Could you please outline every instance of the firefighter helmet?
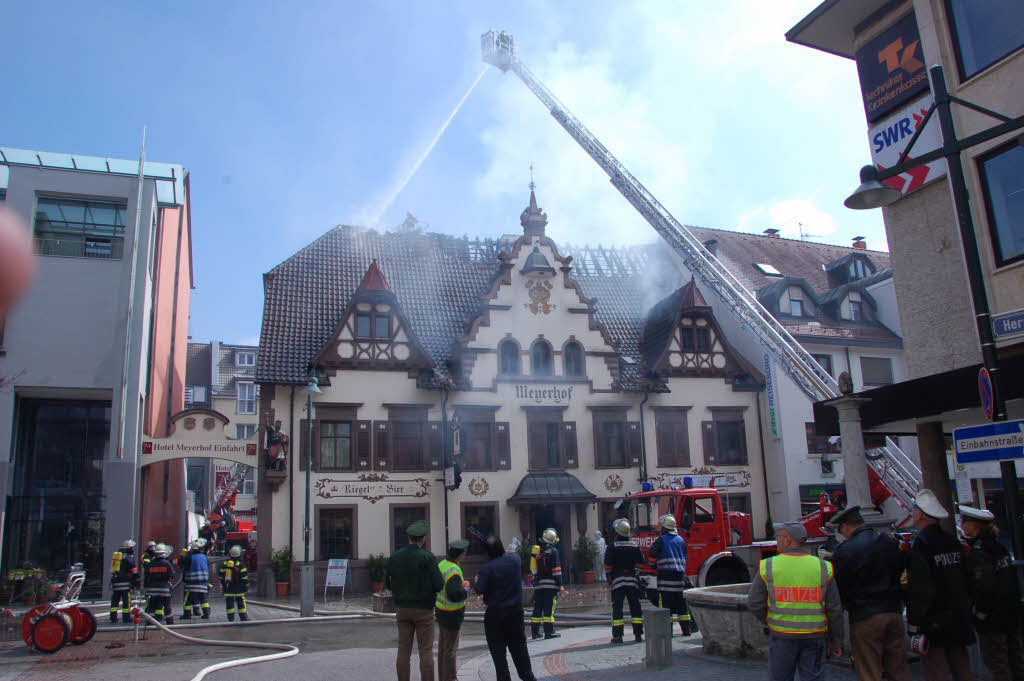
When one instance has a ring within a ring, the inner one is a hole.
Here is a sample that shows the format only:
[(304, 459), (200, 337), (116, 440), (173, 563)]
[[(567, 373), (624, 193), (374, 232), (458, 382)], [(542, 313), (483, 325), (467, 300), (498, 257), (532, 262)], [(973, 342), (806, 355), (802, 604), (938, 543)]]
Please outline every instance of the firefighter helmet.
[(135, 548), (136, 542), (130, 539), (126, 539), (128, 540), (123, 541), (121, 547), (122, 550), (131, 550)]
[(559, 539), (556, 530), (553, 528), (546, 528), (542, 534), (543, 541), (549, 544), (554, 544), (558, 543)]
[(623, 518), (620, 518), (613, 523), (613, 528), (617, 534), (623, 537), (629, 537), (631, 529), (629, 524), (627, 520)]
[(156, 542), (151, 540), (147, 544), (147, 550), (151, 549), (155, 550), (157, 545), (157, 543)]
[(171, 552), (169, 547), (162, 543), (155, 544), (154, 553), (159, 557), (165, 557), (169, 556)]
[(675, 518), (671, 514), (667, 514), (661, 517), (660, 521), (662, 528), (672, 533), (677, 533), (677, 524)]
[(229, 551), (229, 555), (233, 558), (237, 558), (241, 556), (242, 552), (242, 548), (238, 545), (233, 545)]

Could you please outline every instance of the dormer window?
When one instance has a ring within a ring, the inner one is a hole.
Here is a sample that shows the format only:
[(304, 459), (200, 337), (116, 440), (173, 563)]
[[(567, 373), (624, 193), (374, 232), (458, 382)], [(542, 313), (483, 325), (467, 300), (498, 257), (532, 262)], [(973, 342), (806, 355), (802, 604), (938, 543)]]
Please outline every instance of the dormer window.
[(850, 319), (853, 321), (864, 321), (863, 301), (850, 300)]
[(863, 259), (858, 257), (852, 260), (849, 264), (848, 270), (849, 272), (849, 281), (865, 278), (872, 273), (870, 269)]
[(551, 346), (545, 340), (539, 340), (534, 343), (531, 353), (532, 369), (532, 375), (545, 376), (549, 376), (553, 374), (553, 363)]
[(800, 299), (790, 297), (790, 314), (797, 317), (801, 317), (804, 316), (804, 308), (803, 301)]
[(236, 361), (236, 367), (250, 367), (255, 366), (256, 353), (251, 351), (236, 351), (235, 359)]
[(710, 337), (710, 330), (706, 327), (698, 327), (696, 330), (696, 348), (698, 352), (709, 352), (711, 348)]
[(520, 358), (519, 349), (515, 341), (509, 340), (505, 340), (499, 346), (499, 369), (501, 374), (506, 375), (520, 375)]

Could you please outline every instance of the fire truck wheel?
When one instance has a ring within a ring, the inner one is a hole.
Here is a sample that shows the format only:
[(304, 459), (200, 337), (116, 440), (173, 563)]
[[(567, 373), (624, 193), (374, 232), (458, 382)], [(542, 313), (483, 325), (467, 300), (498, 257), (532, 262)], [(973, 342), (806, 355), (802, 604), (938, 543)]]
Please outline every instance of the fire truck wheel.
[(97, 628), (97, 622), (94, 614), (87, 609), (81, 606), (77, 606), (73, 617), (74, 629), (71, 635), (69, 642), (76, 645), (80, 645), (89, 641), (95, 635)]
[(65, 613), (53, 612), (42, 616), (37, 620), (33, 628), (33, 646), (42, 653), (54, 653), (64, 646), (69, 639), (71, 627), (69, 623), (70, 619)]

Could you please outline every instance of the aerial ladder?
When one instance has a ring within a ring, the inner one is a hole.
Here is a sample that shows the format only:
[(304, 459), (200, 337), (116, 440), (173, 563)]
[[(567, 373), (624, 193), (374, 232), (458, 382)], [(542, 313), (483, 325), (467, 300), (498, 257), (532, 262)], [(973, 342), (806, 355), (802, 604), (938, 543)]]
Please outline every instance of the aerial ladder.
[[(719, 262), (700, 240), (673, 216), (657, 199), (540, 81), (518, 58), (516, 42), (508, 32), (491, 30), (481, 36), (482, 59), (504, 72), (511, 70), (540, 100), (556, 120), (608, 175), (612, 184), (681, 258), (686, 268), (712, 289), (743, 325), (749, 328), (768, 352), (812, 402), (839, 397), (838, 384), (733, 274)], [(867, 454), (869, 467), (904, 509), (909, 509), (922, 480), (920, 468), (889, 437), (884, 446)]]

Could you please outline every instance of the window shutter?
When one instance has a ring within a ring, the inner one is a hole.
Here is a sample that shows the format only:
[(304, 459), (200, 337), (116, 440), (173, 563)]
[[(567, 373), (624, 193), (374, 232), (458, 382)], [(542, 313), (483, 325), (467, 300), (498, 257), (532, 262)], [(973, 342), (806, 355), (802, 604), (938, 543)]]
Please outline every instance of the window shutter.
[[(298, 457), (300, 471), (306, 470), (307, 442), (308, 420), (303, 418), (300, 422), (300, 450), (292, 454)], [(319, 421), (314, 419), (313, 426), (312, 455), (312, 471), (319, 471), (319, 439), (318, 434)]]
[(356, 422), (356, 453), (357, 459), (356, 470), (367, 471), (372, 468), (372, 422), (367, 420), (361, 420)]
[(748, 462), (748, 458), (745, 423), (743, 419), (738, 420), (740, 435), (739, 440), (741, 455), (740, 461), (736, 463), (740, 465), (746, 465)]
[(390, 422), (386, 421), (373, 421), (373, 427), (374, 459), (373, 466), (375, 470), (390, 470)]
[(496, 470), (510, 470), (511, 466), (509, 422), (496, 422), (493, 424), (494, 444), (494, 462)]
[(439, 470), (443, 468), (443, 460), (444, 456), (443, 445), (443, 431), (441, 422), (433, 421), (426, 424), (428, 448), (427, 456), (430, 470)]
[(578, 468), (578, 458), (577, 443), (576, 422), (565, 421), (560, 424), (562, 461), (565, 468)]
[(642, 456), (643, 458), (641, 431), (639, 422), (626, 422), (626, 467), (641, 466)]
[(702, 433), (704, 456), (704, 464), (709, 465), (715, 463), (717, 457), (714, 422), (710, 421), (703, 421), (701, 429)]
[(676, 465), (674, 454), (675, 450), (673, 437), (674, 431), (672, 424), (664, 421), (656, 421), (656, 438), (657, 462), (659, 466), (671, 466)]

